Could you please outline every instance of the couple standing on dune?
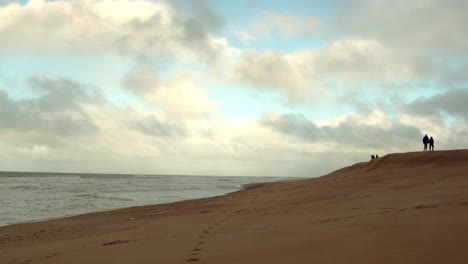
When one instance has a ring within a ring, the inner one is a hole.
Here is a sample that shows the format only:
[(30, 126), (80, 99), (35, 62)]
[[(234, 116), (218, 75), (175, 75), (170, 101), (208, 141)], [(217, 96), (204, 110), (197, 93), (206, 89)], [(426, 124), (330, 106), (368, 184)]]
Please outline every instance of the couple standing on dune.
[(434, 140), (432, 136), (431, 135), (430, 139), (428, 138), (427, 134), (423, 137), (423, 141), (424, 147), (423, 151), (427, 151), (427, 146), (429, 143), (429, 151), (434, 151)]

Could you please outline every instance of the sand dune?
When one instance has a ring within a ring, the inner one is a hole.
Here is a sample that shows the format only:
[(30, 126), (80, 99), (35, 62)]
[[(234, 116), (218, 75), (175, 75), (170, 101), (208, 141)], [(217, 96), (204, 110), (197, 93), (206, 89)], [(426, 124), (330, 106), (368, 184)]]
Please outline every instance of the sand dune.
[(63, 219), (16, 225), (0, 228), (0, 263), (356, 263), (468, 263), (468, 150), (445, 151), (392, 154), (372, 161), (359, 163), (336, 171), (321, 178), (253, 185), (242, 191), (220, 197), (187, 201), (163, 205), (140, 207), (84, 215)]

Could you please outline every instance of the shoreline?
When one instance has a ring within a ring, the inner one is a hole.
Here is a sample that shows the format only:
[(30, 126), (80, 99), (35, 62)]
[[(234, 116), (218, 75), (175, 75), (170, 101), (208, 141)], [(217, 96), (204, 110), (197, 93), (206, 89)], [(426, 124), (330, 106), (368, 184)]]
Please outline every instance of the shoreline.
[[(58, 197), (50, 199), (44, 190), (49, 188), (40, 181), (44, 175), (48, 178), (53, 177), (61, 177), (62, 174), (29, 173), (24, 176), (33, 180), (19, 180), (23, 177), (16, 178), (10, 185), (13, 189), (20, 188), (13, 196), (8, 196), (9, 191), (5, 189), (4, 197), (12, 202), (3, 212), (7, 217), (0, 218), (0, 227), (44, 221), (70, 217), (84, 214), (109, 211), (141, 206), (148, 206), (194, 199), (214, 197), (241, 190), (247, 185), (261, 181), (265, 182), (282, 180), (285, 178), (259, 177), (255, 180), (251, 177), (236, 179), (225, 181), (223, 176), (214, 177), (208, 176), (203, 177), (197, 176), (188, 179), (186, 183), (178, 176), (164, 178), (160, 184), (158, 178), (149, 178), (151, 186), (155, 185), (154, 191), (149, 187), (142, 188), (142, 179), (130, 184), (135, 184), (128, 195), (125, 190), (119, 195), (119, 180), (115, 181), (111, 178), (111, 189), (98, 194), (99, 187), (89, 190), (82, 189), (107, 176), (102, 174), (99, 178), (85, 176), (83, 180), (85, 185), (81, 185), (81, 180), (77, 181), (78, 185), (68, 184), (71, 180), (64, 178), (63, 183), (60, 181), (52, 187), (60, 193)], [(26, 204), (21, 204), (21, 200), (31, 199), (36, 196), (39, 200), (38, 207), (34, 206), (35, 202)], [(15, 201), (10, 197), (17, 197), (19, 207), (14, 210)], [(167, 184), (171, 191), (167, 192), (159, 187)], [(119, 202), (120, 198), (126, 201)], [(70, 197), (66, 193), (71, 193)], [(50, 203), (46, 208), (47, 202)]]
[[(301, 180), (300, 178), (294, 177), (290, 179), (285, 180), (286, 177), (277, 177), (281, 180), (276, 181), (266, 182), (253, 183), (241, 184), (236, 190), (219, 195), (209, 196), (197, 198), (177, 200), (178, 201), (167, 202), (152, 204), (148, 204), (131, 206), (127, 207), (115, 208), (107, 210), (100, 210), (81, 213), (76, 214), (72, 215), (67, 215), (48, 218), (42, 219), (32, 220), (4, 225), (0, 225), (0, 232), (2, 228), (18, 225), (29, 224), (58, 220), (87, 215), (92, 215), (102, 213), (110, 213), (114, 211), (129, 210), (147, 207), (154, 207), (158, 206), (171, 204), (176, 203), (194, 201), (204, 199), (216, 198), (226, 196), (238, 192), (245, 190), (253, 189), (257, 188), (262, 187), (271, 183), (275, 183), (288, 181)], [(307, 179), (306, 177), (301, 179)]]
[[(220, 197), (224, 196), (240, 191), (244, 190), (243, 184), (239, 189), (234, 191), (219, 195), (203, 197), (190, 199), (185, 199), (169, 202), (160, 203), (154, 204), (138, 205), (127, 207), (108, 209), (110, 210), (100, 210), (80, 213), (73, 215), (67, 215), (48, 218), (42, 219), (32, 220), (4, 225), (0, 225), (0, 230), (5, 227), (15, 226), (16, 225), (31, 224), (35, 223), (59, 220), (88, 215), (92, 215), (102, 213), (110, 213), (114, 211), (126, 210), (130, 210), (135, 209), (146, 207), (153, 207), (163, 205), (188, 201), (192, 201), (202, 199), (206, 199)], [(245, 185), (250, 185), (249, 183)], [(257, 183), (252, 183), (255, 184)]]

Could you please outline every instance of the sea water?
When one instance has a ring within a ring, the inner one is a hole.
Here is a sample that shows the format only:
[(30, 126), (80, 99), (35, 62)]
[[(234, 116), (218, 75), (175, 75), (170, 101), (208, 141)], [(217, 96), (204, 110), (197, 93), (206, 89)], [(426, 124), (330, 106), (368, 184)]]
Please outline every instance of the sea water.
[(238, 190), (245, 184), (251, 183), (275, 181), (283, 178), (267, 177), (244, 177), (184, 176), (143, 175), (75, 174), (19, 172), (0, 172), (0, 226), (81, 214), (91, 212), (102, 211), (135, 206), (165, 203), (189, 199), (217, 196)]

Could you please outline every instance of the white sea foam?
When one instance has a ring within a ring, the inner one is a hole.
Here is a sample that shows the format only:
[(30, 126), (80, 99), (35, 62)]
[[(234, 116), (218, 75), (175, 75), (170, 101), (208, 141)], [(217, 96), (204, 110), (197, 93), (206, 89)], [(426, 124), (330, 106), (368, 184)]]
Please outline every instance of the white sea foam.
[(0, 172), (0, 226), (17, 223), (41, 220), (92, 212), (142, 205), (157, 204), (197, 198), (217, 196), (238, 190), (244, 184), (279, 180), (279, 178), (263, 177), (223, 177), (201, 176), (162, 176), (73, 174), (33, 173), (22, 173)]

